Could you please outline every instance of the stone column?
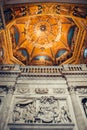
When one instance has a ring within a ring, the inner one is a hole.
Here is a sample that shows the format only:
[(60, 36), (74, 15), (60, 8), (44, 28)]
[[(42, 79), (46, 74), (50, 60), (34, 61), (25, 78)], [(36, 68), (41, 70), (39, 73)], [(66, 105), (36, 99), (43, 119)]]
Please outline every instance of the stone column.
[(79, 105), (75, 91), (75, 87), (71, 86), (73, 87), (69, 87), (69, 91), (72, 103), (72, 104), (74, 111), (75, 116), (78, 128), (78, 130), (87, 130), (87, 126), (86, 126), (82, 112)]
[(4, 98), (3, 105), (0, 115), (0, 130), (7, 130), (8, 129), (7, 126), (7, 121), (9, 117), (8, 118), (9, 114), (10, 106), (11, 105), (11, 101), (13, 93), (13, 87), (8, 87), (7, 94)]

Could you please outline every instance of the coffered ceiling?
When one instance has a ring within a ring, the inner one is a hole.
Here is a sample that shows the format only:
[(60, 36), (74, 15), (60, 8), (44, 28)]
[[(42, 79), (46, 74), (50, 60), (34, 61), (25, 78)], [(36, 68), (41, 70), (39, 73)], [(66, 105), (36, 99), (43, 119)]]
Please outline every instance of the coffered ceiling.
[(4, 8), (4, 12), (6, 24), (5, 34), (8, 39), (7, 45), (6, 49), (8, 49), (8, 59), (9, 63), (14, 63), (24, 65), (54, 65), (71, 64), (86, 63), (87, 61), (87, 6), (85, 5), (68, 4), (56, 3), (40, 3), (36, 4), (29, 4), (21, 5), (7, 6)]

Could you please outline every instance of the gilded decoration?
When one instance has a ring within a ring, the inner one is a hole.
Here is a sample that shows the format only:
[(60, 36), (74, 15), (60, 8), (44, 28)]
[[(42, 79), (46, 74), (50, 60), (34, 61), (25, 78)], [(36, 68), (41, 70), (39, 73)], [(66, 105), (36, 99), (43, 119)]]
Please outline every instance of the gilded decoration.
[[(6, 48), (7, 49), (8, 49), (9, 58), (7, 62), (13, 64), (13, 63), (17, 64), (26, 65), (40, 65), (44, 66), (68, 64), (76, 64), (81, 62), (83, 63), (87, 61), (85, 57), (84, 59), (82, 53), (82, 47), (84, 43), (84, 40), (86, 36), (87, 32), (86, 33), (87, 21), (87, 7), (82, 5), (76, 5), (56, 3), (39, 3), (35, 4), (28, 4), (17, 6), (9, 7), (11, 6), (4, 8), (4, 13), (6, 24), (6, 38), (8, 41)], [(82, 60), (83, 57), (84, 60)]]
[(46, 15), (42, 16), (30, 17), (29, 19), (25, 24), (25, 28), (26, 38), (29, 42), (33, 44), (33, 46), (34, 46), (38, 48), (42, 48), (46, 49), (51, 47), (60, 40), (61, 34), (61, 21), (60, 23), (59, 17), (54, 16), (50, 15)]
[[(72, 19), (71, 20), (65, 17), (62, 17), (54, 15), (37, 15), (39, 16), (34, 15), (36, 16), (25, 17), (22, 22), (22, 20), (21, 18), (17, 20), (15, 25), (10, 28), (11, 32), (12, 47), (13, 51), (13, 56), (23, 63), (24, 64), (33, 64), (38, 65), (36, 64), (45, 65), (49, 65), (56, 64), (60, 58), (59, 57), (64, 58), (62, 57), (66, 57), (70, 58), (71, 57), (67, 55), (71, 55), (72, 52), (74, 47), (71, 41), (70, 42), (71, 38), (74, 42), (75, 38), (72, 36), (76, 35), (74, 33), (78, 27), (77, 27)], [(69, 32), (70, 32), (73, 31), (72, 35), (71, 37), (66, 34)], [(69, 40), (67, 42), (67, 35)], [(66, 30), (66, 33), (63, 31)], [(56, 59), (56, 60), (53, 59), (57, 58)], [(67, 24), (67, 29), (66, 27)]]

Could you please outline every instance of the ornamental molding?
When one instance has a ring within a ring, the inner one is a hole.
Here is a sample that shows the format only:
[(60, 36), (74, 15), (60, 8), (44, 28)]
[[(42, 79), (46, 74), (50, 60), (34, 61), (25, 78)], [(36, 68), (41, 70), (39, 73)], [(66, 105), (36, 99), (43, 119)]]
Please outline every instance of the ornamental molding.
[[(33, 45), (34, 47), (47, 49), (48, 48), (54, 46), (52, 45), (57, 43), (55, 42), (58, 42), (60, 39), (62, 31), (61, 29), (62, 27), (61, 28), (61, 23), (58, 16), (58, 19), (56, 15), (56, 17), (53, 15), (44, 15), (42, 16), (33, 16), (29, 17), (29, 19), (25, 24), (25, 32), (27, 41)], [(57, 31), (53, 31), (55, 30), (55, 27)], [(51, 22), (54, 21), (54, 23)], [(31, 34), (32, 32), (32, 36)]]
[(39, 95), (43, 94), (41, 95), (46, 94), (50, 94), (48, 95), (53, 94), (60, 94), (58, 95), (63, 94), (68, 94), (68, 90), (65, 88), (46, 88), (48, 87), (44, 88), (39, 87), (35, 88), (23, 87), (18, 86), (20, 87), (16, 88), (15, 93), (15, 95), (18, 94), (16, 95), (21, 94), (21, 95), (25, 94), (23, 95), (28, 94), (26, 95), (30, 94), (28, 95), (33, 94), (39, 94), (37, 95), (41, 94)]
[(87, 88), (77, 88), (76, 90), (77, 94), (87, 94)]
[(18, 88), (16, 92), (22, 94), (30, 93), (30, 89), (29, 88), (21, 87), (23, 88)]
[(35, 90), (36, 94), (47, 94), (48, 93), (48, 89), (46, 88), (36, 88)]
[[(32, 4), (30, 3), (35, 3), (40, 2), (38, 3), (47, 2), (57, 2), (61, 3), (61, 2), (66, 3), (70, 4), (68, 3), (73, 4), (73, 3), (76, 4), (74, 3), (81, 4), (87, 4), (87, 1), (85, 0), (44, 0), (46, 1), (42, 0), (24, 0), (26, 1), (22, 0), (21, 1), (19, 0), (16, 1), (12, 0), (5, 0), (5, 3), (3, 4), (12, 4), (10, 5), (15, 4), (19, 4), (28, 3)], [(3, 2), (3, 0), (0, 1)]]
[(64, 94), (68, 92), (67, 89), (63, 88), (57, 88), (53, 89), (53, 92), (59, 94)]

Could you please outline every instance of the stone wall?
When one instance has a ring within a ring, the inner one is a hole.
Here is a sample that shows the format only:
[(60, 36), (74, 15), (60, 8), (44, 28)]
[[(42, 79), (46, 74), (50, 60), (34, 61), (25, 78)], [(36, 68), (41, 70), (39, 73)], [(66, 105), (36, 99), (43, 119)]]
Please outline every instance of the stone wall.
[(26, 130), (50, 129), (53, 130), (86, 130), (87, 128), (87, 75), (87, 66), (84, 64), (80, 65), (66, 65), (58, 67), (46, 67), (30, 66), (22, 67), (18, 65), (0, 65), (0, 130), (21, 130), (19, 129)]

